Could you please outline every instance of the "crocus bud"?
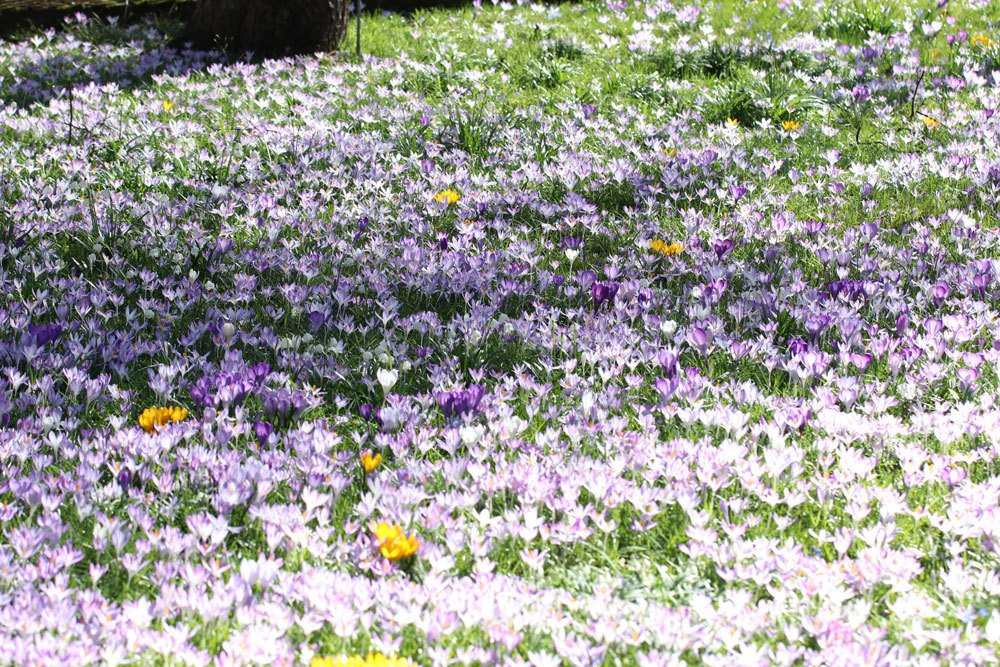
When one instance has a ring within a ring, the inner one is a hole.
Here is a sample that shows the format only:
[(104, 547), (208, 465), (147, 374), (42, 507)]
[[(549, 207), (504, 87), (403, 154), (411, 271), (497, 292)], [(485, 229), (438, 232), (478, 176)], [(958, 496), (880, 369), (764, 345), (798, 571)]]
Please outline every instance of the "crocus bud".
[(377, 372), (377, 379), (383, 390), (383, 394), (387, 394), (398, 381), (398, 370), (381, 368)]
[(260, 445), (262, 446), (266, 444), (274, 429), (272, 425), (267, 422), (259, 421), (254, 424), (254, 433)]

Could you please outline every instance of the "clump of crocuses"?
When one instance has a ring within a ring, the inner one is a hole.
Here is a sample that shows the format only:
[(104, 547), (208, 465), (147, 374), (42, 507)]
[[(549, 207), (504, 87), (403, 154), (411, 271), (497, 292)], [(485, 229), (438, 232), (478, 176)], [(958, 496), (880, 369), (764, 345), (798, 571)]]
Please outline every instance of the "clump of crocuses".
[(484, 387), (476, 383), (463, 390), (450, 391), (437, 393), (436, 400), (444, 416), (449, 419), (473, 413), (477, 410), (485, 392)]

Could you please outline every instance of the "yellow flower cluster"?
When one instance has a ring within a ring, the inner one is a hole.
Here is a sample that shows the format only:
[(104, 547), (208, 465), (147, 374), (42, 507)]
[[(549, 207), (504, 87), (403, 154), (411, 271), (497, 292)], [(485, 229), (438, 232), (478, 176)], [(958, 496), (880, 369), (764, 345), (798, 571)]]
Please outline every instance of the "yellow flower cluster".
[(410, 659), (399, 657), (387, 657), (380, 653), (370, 653), (366, 656), (341, 656), (336, 658), (328, 656), (324, 657), (312, 657), (311, 667), (416, 667)]
[(395, 561), (407, 558), (415, 554), (419, 546), (419, 541), (415, 535), (411, 536), (405, 535), (401, 526), (381, 521), (374, 528), (374, 533), (379, 543), (379, 549), (383, 557), (391, 561)]
[(923, 122), (928, 129), (935, 129), (940, 125), (940, 121), (939, 121), (934, 118), (927, 116), (923, 116), (922, 119)]
[(147, 432), (151, 433), (170, 422), (179, 422), (185, 419), (188, 413), (186, 409), (179, 407), (158, 407), (154, 406), (143, 411), (138, 420), (139, 425)]
[(740, 123), (738, 119), (730, 118), (732, 117), (727, 117), (725, 124), (728, 127), (735, 128), (740, 126)]
[(434, 200), (441, 204), (452, 205), (458, 202), (460, 198), (459, 193), (452, 189), (447, 189), (434, 195)]
[(678, 255), (683, 251), (683, 246), (677, 242), (673, 242), (667, 243), (666, 241), (659, 239), (650, 240), (650, 248), (656, 253), (668, 257)]
[(789, 132), (798, 130), (802, 128), (802, 123), (798, 121), (790, 120), (782, 121), (782, 127), (784, 130)]
[(162, 102), (163, 111), (170, 112), (175, 106), (175, 102), (168, 100)]
[(977, 46), (990, 47), (994, 45), (994, 43), (987, 35), (983, 34), (978, 34), (971, 37), (970, 42), (973, 46)]
[(366, 474), (370, 474), (372, 472), (379, 466), (382, 461), (382, 456), (379, 452), (373, 455), (370, 450), (367, 450), (360, 455), (360, 460), (363, 468)]
[(671, 158), (677, 155), (676, 150), (669, 148), (665, 147), (660, 150), (667, 158)]

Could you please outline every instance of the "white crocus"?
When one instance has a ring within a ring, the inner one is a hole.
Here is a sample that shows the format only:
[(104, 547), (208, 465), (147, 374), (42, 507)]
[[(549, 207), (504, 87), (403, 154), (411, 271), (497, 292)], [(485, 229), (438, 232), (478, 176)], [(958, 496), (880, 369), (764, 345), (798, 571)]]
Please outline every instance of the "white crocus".
[(383, 390), (384, 394), (387, 394), (398, 381), (399, 372), (395, 369), (389, 370), (391, 369), (380, 368), (377, 372), (377, 379)]

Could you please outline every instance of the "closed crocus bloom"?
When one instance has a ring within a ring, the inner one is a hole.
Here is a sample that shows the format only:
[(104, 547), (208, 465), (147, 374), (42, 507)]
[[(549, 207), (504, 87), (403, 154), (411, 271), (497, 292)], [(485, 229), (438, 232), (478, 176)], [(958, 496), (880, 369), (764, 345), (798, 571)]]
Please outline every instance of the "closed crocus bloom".
[(965, 480), (968, 475), (968, 472), (966, 468), (958, 466), (947, 466), (942, 471), (942, 478), (944, 482), (950, 486), (956, 486)]
[(873, 359), (872, 355), (864, 353), (851, 353), (850, 358), (853, 365), (859, 369), (862, 373), (867, 370)]
[(708, 348), (711, 343), (711, 334), (705, 328), (697, 326), (688, 331), (687, 338), (688, 342), (701, 353), (704, 353)]
[(389, 392), (398, 381), (399, 373), (397, 369), (391, 369), (379, 368), (376, 374), (377, 379), (385, 394)]
[(943, 282), (939, 282), (932, 288), (932, 297), (935, 305), (939, 305), (947, 299), (951, 292), (949, 285)]
[(363, 468), (366, 474), (370, 474), (379, 466), (382, 461), (382, 457), (381, 453), (372, 454), (371, 450), (367, 450), (360, 455), (360, 460)]
[(132, 483), (132, 474), (128, 469), (124, 468), (117, 474), (117, 480), (119, 484), (123, 490), (127, 489)]
[(663, 349), (658, 354), (658, 361), (665, 376), (669, 378), (674, 376), (676, 374), (678, 359), (679, 361), (679, 350), (673, 349)]
[(485, 391), (481, 385), (473, 385), (463, 391), (441, 392), (437, 394), (436, 399), (442, 411), (446, 418), (471, 413), (477, 409)]
[(965, 391), (973, 389), (980, 374), (977, 368), (959, 368), (956, 372), (960, 387)]
[(274, 429), (270, 423), (262, 421), (257, 421), (254, 426), (254, 433), (260, 445), (262, 446), (267, 443)]
[(591, 293), (594, 300), (594, 309), (596, 310), (606, 303), (611, 307), (619, 290), (619, 285), (616, 283), (604, 283), (594, 282), (591, 286)]
[(679, 385), (679, 378), (658, 378), (655, 382), (655, 386), (662, 399), (665, 401), (672, 397)]

